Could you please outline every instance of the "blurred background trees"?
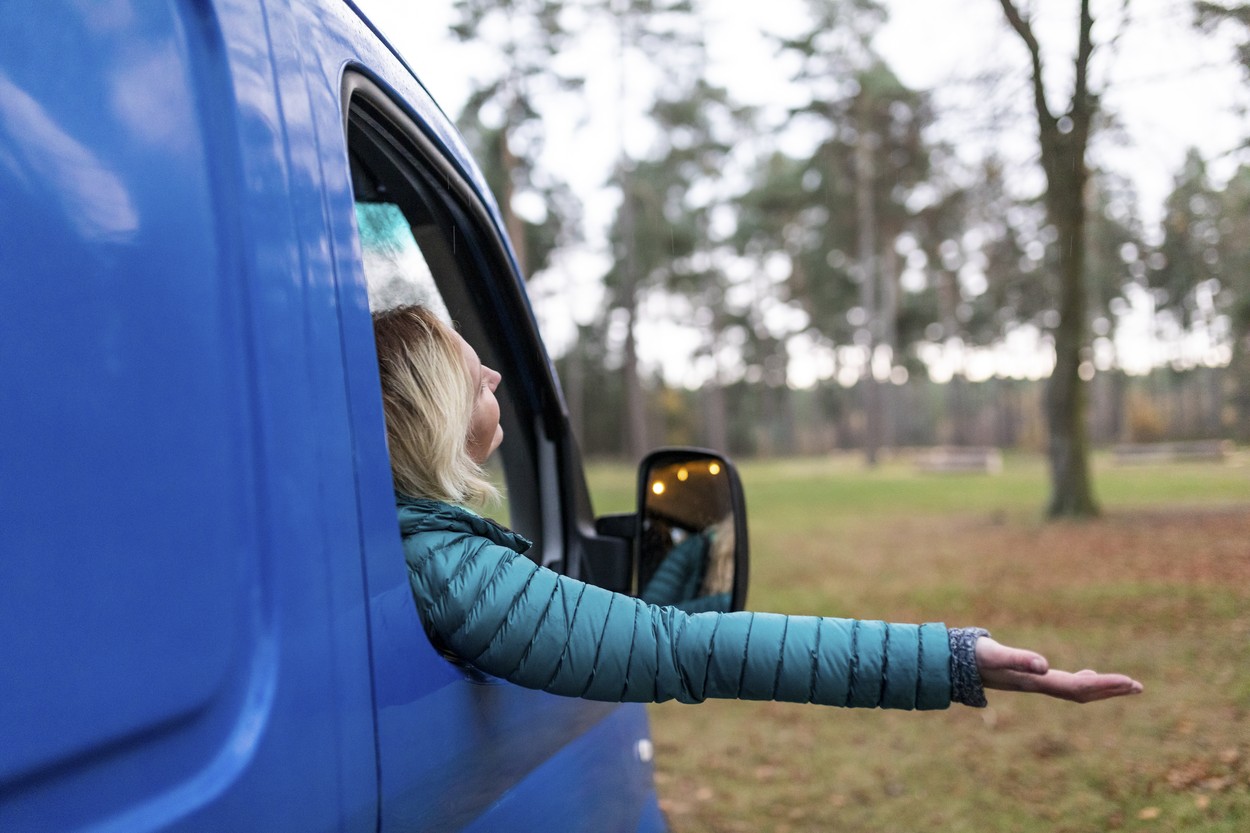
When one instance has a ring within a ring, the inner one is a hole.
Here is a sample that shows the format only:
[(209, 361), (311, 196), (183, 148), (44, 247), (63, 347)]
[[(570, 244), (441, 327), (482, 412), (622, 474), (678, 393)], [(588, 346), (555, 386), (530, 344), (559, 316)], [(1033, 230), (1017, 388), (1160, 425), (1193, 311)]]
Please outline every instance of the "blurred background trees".
[(580, 204), (559, 174), (541, 161), (545, 145), (545, 129), (539, 101), (551, 102), (553, 94), (577, 92), (584, 80), (577, 74), (562, 71), (555, 60), (574, 35), (565, 24), (561, 0), (455, 0), (452, 32), (459, 41), (486, 43), (496, 65), (472, 89), (460, 117), (460, 127), (497, 198), (523, 277), (546, 268), (554, 251), (575, 241), (580, 233)]
[[(1086, 454), (1090, 445), (1207, 437), (1250, 440), (1250, 169), (1243, 144), (1216, 160), (1191, 149), (1162, 205), (1145, 203), (1131, 178), (1104, 163), (1134, 139), (1107, 104), (1108, 75), (1097, 62), (1116, 60), (1118, 39), (1137, 24), (1132, 4), (1071, 3), (1071, 22), (1038, 28), (1035, 4), (999, 0), (1002, 41), (1017, 57), (973, 80), (972, 103), (953, 108), (932, 90), (910, 89), (874, 46), (889, 5), (868, 0), (801, 0), (801, 19), (771, 43), (790, 80), (767, 106), (745, 106), (709, 57), (709, 9), (694, 0), (459, 0), (454, 33), (497, 57), (476, 76), (460, 122), (495, 190), (525, 272), (560, 282), (562, 256), (578, 248), (599, 251), (601, 289), (597, 306), (572, 311), (539, 296), (538, 318), (559, 317), (565, 334), (550, 341), (586, 453), (636, 456), (652, 445), (689, 442), (749, 455), (859, 449), (869, 464), (897, 449), (934, 445), (1025, 447), (1050, 453), (1053, 516), (1096, 511)], [(594, 105), (613, 108), (615, 161), (598, 185), (613, 205), (597, 223), (587, 222), (563, 165), (543, 153), (550, 118)], [(1242, 64), (1250, 81), (1250, 6), (1177, 3), (1186, 24), (1214, 38), (1220, 60)], [(619, 69), (613, 101), (591, 101), (568, 53), (595, 37)], [(995, 137), (1026, 125), (1033, 161), (1009, 158)], [(979, 125), (980, 141), (964, 141), (960, 125)]]

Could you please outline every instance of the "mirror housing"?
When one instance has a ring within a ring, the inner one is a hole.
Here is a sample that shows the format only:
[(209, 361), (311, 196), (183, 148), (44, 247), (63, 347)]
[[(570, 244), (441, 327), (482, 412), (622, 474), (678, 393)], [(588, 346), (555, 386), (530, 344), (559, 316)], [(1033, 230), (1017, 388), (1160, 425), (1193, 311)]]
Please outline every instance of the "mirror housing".
[(676, 606), (688, 612), (743, 610), (745, 604), (749, 575), (749, 555), (745, 500), (738, 471), (726, 457), (710, 450), (691, 448), (665, 448), (651, 452), (639, 466), (635, 540), (637, 596), (647, 603)]

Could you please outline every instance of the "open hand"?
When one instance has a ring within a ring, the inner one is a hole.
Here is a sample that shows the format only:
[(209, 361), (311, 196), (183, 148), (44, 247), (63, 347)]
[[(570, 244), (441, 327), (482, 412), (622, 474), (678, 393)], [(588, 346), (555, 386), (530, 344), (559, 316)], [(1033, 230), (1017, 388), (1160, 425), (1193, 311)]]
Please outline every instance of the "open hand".
[(1101, 674), (1087, 668), (1075, 673), (1050, 669), (1047, 660), (1036, 652), (1004, 646), (989, 637), (982, 637), (976, 641), (975, 655), (983, 686), (990, 689), (1039, 693), (1058, 698), (1083, 703), (1140, 693), (1144, 689), (1140, 682), (1121, 674)]

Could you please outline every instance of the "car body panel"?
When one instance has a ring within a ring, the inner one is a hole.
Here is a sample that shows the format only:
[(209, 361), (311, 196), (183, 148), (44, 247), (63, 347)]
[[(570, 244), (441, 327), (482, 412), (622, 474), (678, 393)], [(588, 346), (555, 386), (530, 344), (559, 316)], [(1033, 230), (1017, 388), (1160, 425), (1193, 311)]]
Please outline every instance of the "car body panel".
[[(345, 73), (365, 74), (405, 109), (465, 182), (511, 263), (496, 208), (454, 128), (395, 54), (349, 4), (280, 0), (134, 4), (26, 1), (8, 5), (0, 22), (0, 261), (6, 275), (0, 345), (0, 528), (6, 529), (0, 591), (0, 828), (7, 830), (518, 830), (657, 830), (644, 709), (553, 697), (465, 673), (432, 650), (411, 602), (391, 497), (368, 308), (354, 227), (343, 123)], [(506, 309), (530, 376), (517, 383), (542, 422), (533, 435), (555, 449), (550, 428), (563, 420), (559, 391), (513, 265), (488, 301)], [(582, 522), (566, 497), (583, 483), (545, 485), (554, 507), (543, 544), (577, 560), (566, 529)]]

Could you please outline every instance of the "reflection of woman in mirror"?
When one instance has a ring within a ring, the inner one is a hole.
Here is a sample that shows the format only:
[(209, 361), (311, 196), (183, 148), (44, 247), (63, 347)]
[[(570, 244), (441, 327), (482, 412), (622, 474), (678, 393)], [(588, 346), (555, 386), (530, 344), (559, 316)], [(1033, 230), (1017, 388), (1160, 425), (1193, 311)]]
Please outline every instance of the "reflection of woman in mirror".
[(688, 612), (727, 611), (731, 609), (734, 589), (734, 505), (729, 475), (714, 458), (671, 455), (648, 461), (646, 488), (641, 503), (643, 534), (639, 549), (640, 598), (651, 604), (675, 605)]
[(650, 551), (659, 554), (659, 562), (639, 593), (639, 598), (650, 604), (676, 606), (687, 612), (725, 611), (730, 608), (734, 574), (734, 517), (730, 514), (700, 531), (690, 531), (677, 537), (670, 534), (668, 543), (650, 542)]
[[(485, 502), (494, 492), (479, 468), (503, 440), (495, 391), (501, 380), (457, 333), (420, 307), (402, 307), (375, 315), (375, 333), (401, 533), (418, 612), (434, 643), (480, 670), (529, 688), (605, 701), (701, 701), (707, 698), (772, 699), (849, 706), (919, 709), (945, 708), (952, 702), (983, 705), (982, 687), (1031, 691), (1083, 702), (1139, 692), (1140, 684), (1123, 675), (1053, 671), (1039, 654), (1000, 645), (980, 630), (747, 612), (692, 614), (671, 606), (654, 605), (564, 577), (525, 558), (528, 541), (465, 507)], [(703, 581), (720, 580), (715, 557)]]

